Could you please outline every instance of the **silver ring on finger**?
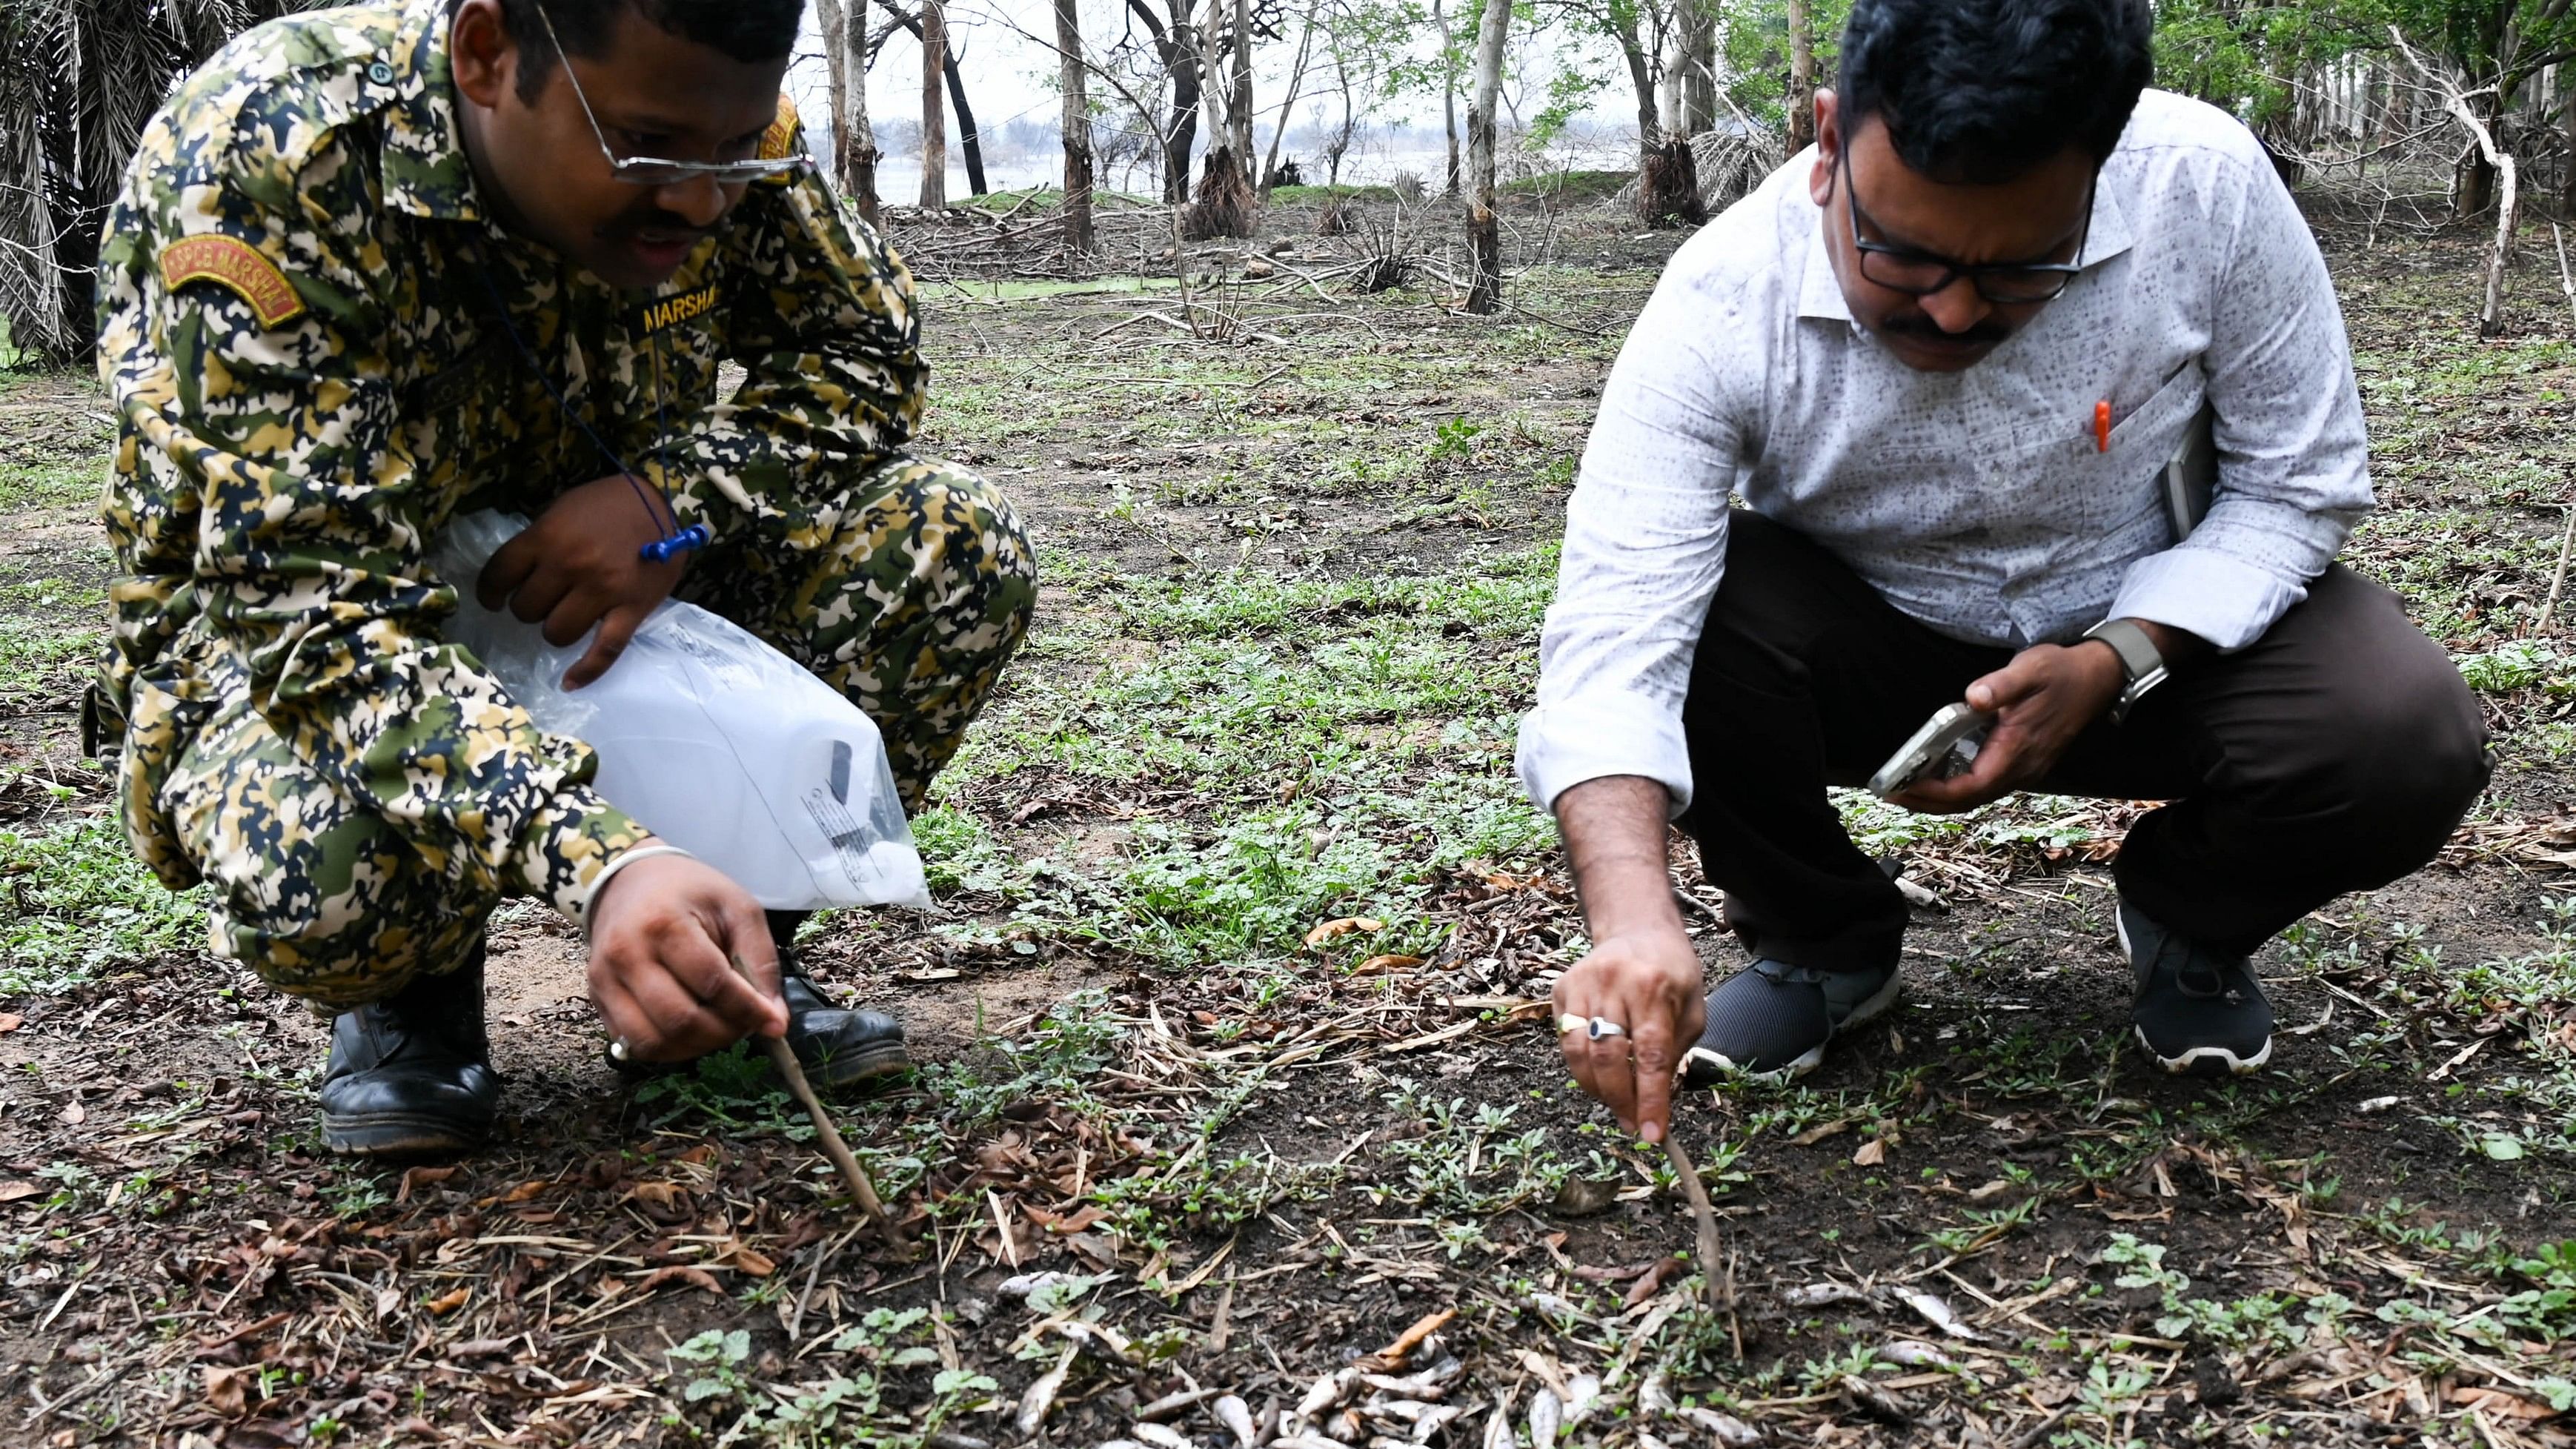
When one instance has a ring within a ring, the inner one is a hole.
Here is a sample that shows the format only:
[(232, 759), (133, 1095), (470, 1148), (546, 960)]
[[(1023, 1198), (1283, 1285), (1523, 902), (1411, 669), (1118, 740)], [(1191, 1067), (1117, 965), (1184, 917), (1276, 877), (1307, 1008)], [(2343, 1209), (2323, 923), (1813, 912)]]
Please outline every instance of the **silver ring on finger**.
[(626, 1039), (621, 1037), (612, 1039), (608, 1049), (609, 1056), (616, 1062), (625, 1063), (632, 1060), (631, 1047)]
[(1624, 1037), (1628, 1035), (1627, 1028), (1623, 1025), (1595, 1015), (1584, 1025), (1589, 1039), (1596, 1041), (1611, 1037)]

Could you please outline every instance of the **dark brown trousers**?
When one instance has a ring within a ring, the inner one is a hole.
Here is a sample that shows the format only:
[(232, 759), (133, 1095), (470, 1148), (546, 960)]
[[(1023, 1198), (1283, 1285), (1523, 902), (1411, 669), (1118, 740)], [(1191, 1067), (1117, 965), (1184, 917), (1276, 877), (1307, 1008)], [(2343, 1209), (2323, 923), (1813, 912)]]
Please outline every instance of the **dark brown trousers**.
[[(2114, 867), (2120, 895), (2151, 919), (2211, 948), (2241, 955), (2339, 894), (2386, 884), (2429, 861), (2484, 787), (2489, 767), (2482, 711), (2444, 650), (2410, 625), (2390, 591), (2336, 564), (2258, 642), (2236, 654), (2198, 659), (2139, 704), (2125, 723), (2096, 722), (2038, 788), (2068, 795), (2170, 801), (2131, 828)], [(2012, 657), (2012, 651), (1954, 641), (1901, 614), (1818, 544), (1767, 519), (1736, 510), (1724, 575), (1696, 653), (1684, 718), (1696, 795), (1681, 824), (1699, 841), (1707, 877), (1725, 893), (1729, 923), (1759, 956), (1836, 970), (1894, 960), (1908, 914), (1888, 876), (1847, 837), (1825, 786), (1862, 782), (1927, 718)]]

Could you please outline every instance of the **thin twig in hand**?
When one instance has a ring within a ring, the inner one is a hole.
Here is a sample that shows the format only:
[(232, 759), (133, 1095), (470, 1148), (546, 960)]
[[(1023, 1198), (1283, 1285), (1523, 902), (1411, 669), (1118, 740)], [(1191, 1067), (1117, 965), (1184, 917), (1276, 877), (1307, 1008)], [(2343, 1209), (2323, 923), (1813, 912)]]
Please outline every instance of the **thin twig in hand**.
[[(862, 1209), (889, 1245), (903, 1245), (902, 1235), (879, 1198), (868, 1175), (825, 1112), (788, 1043), (782, 1038), (763, 1038), (772, 1065), (816, 1127), (819, 1146), (839, 1172)], [(752, 980), (749, 970), (737, 955), (730, 960), (735, 970)]]

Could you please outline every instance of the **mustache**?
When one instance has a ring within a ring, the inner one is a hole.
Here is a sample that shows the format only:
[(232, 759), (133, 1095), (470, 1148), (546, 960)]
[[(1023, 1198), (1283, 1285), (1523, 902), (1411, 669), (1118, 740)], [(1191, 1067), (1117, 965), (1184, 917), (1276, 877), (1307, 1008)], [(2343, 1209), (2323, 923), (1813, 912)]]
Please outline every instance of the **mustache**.
[(598, 227), (594, 235), (602, 240), (615, 241), (628, 239), (643, 231), (652, 231), (696, 241), (715, 234), (716, 228), (695, 224), (670, 211), (656, 208), (613, 220)]
[(1885, 318), (1880, 324), (1881, 332), (1948, 344), (1981, 345), (1999, 344), (2012, 336), (2012, 330), (1991, 319), (1959, 332), (1945, 331), (1925, 313)]

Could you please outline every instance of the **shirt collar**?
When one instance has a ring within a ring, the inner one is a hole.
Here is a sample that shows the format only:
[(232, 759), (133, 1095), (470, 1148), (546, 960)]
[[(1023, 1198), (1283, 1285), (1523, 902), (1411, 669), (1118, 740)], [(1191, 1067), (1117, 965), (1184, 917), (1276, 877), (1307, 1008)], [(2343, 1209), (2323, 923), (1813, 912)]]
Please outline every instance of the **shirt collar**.
[(472, 167), (463, 147), (462, 130), (458, 120), (449, 50), (449, 6), (442, 0), (412, 0), (405, 7), (385, 62), (391, 69), (396, 99), (384, 112), (383, 170), (386, 206), (395, 210), (437, 220), (472, 221), (481, 219)]
[[(1832, 267), (1823, 228), (1830, 213), (1807, 202), (1817, 219), (1806, 249), (1798, 301), (1799, 317), (1853, 322), (1853, 318)], [(2081, 258), (2086, 272), (2132, 249), (2136, 241), (2107, 173), (2102, 184), (2095, 186), (2092, 218)]]

